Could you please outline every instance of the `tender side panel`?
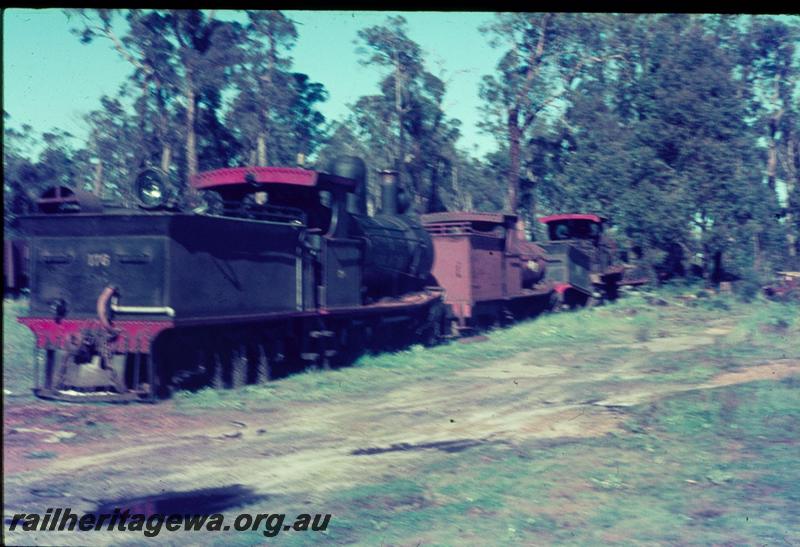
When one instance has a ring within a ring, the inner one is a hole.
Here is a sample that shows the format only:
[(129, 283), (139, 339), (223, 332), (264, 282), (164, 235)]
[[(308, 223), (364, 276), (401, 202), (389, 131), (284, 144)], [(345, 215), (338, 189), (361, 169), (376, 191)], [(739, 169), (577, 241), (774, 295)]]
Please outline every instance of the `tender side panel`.
[(498, 300), (505, 296), (504, 285), (503, 264), (504, 256), (503, 245), (504, 241), (498, 238), (473, 234), (470, 239), (472, 248), (471, 256), (472, 278), (472, 300), (481, 301)]
[(305, 256), (300, 240), (304, 227), (295, 225), (215, 217), (188, 216), (175, 216), (170, 231), (172, 238), (170, 262), (170, 302), (176, 313), (176, 320), (187, 318), (212, 318), (216, 316), (241, 316), (303, 309), (303, 279)]
[(110, 285), (121, 288), (121, 294), (125, 302), (138, 306), (163, 306), (165, 298), (165, 264), (167, 241), (166, 237), (140, 236), (126, 236), (115, 238), (99, 237), (41, 238), (35, 244), (35, 288), (32, 292), (31, 310), (35, 315), (51, 313), (50, 305), (57, 297), (65, 301), (69, 315), (95, 315), (97, 299), (104, 288)]
[(59, 299), (65, 303), (65, 318), (95, 316), (97, 299), (104, 288), (109, 285), (124, 287), (123, 296), (129, 305), (146, 306), (166, 306), (165, 269), (168, 245), (166, 235), (167, 215), (127, 214), (98, 215), (94, 214), (75, 214), (71, 215), (39, 215), (22, 218), (22, 229), (27, 234), (31, 255), (31, 316), (54, 317), (53, 303)]
[(468, 235), (433, 235), (433, 241), (435, 256), (432, 273), (439, 285), (447, 288), (445, 297), (448, 304), (472, 304), (471, 246)]
[(163, 306), (165, 301), (165, 270), (167, 238), (154, 236), (124, 236), (113, 238), (98, 236), (79, 236), (75, 237), (39, 237), (31, 239), (32, 251), (31, 316), (53, 316), (53, 302), (60, 300), (64, 302), (67, 316), (92, 316), (96, 314), (96, 301), (103, 289), (110, 285), (123, 288), (122, 293), (125, 302), (138, 306)]

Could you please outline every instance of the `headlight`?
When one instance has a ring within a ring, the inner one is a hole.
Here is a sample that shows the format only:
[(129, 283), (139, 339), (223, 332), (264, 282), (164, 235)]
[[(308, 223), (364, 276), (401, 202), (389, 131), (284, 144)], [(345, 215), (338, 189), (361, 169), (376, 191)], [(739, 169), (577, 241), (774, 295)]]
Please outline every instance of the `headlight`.
[(167, 194), (163, 174), (158, 170), (150, 168), (144, 170), (137, 176), (135, 185), (136, 193), (140, 206), (147, 209), (152, 209), (161, 207), (165, 205), (167, 201)]

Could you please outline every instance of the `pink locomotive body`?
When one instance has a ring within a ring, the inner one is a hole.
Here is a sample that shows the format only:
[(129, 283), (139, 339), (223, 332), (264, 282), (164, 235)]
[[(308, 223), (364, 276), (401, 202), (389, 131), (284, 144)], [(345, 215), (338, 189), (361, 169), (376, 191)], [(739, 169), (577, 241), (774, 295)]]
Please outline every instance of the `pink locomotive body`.
[(524, 239), (515, 215), (499, 213), (479, 213), (450, 212), (422, 215), (423, 224), (431, 235), (434, 243), (435, 256), (432, 274), (445, 291), (445, 302), (450, 306), (452, 316), (460, 330), (488, 325), (510, 319), (534, 315), (546, 308), (553, 290), (551, 284), (545, 282), (545, 256), (541, 247)]

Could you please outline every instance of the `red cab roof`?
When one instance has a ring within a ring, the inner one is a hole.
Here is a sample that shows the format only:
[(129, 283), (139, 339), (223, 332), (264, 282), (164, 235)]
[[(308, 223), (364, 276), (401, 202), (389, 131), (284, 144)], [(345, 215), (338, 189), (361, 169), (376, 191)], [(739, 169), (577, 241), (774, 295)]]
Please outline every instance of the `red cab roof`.
[(356, 182), (351, 179), (316, 171), (299, 168), (251, 166), (249, 167), (223, 168), (199, 173), (191, 178), (191, 186), (197, 190), (214, 189), (225, 186), (246, 185), (251, 183), (270, 184), (281, 184), (308, 187), (315, 187), (321, 190), (331, 190), (337, 188), (352, 192), (356, 186)]
[(600, 216), (592, 214), (585, 214), (571, 213), (569, 214), (559, 214), (542, 217), (538, 219), (539, 222), (547, 224), (551, 222), (570, 220), (586, 220), (598, 223), (603, 223), (606, 219)]

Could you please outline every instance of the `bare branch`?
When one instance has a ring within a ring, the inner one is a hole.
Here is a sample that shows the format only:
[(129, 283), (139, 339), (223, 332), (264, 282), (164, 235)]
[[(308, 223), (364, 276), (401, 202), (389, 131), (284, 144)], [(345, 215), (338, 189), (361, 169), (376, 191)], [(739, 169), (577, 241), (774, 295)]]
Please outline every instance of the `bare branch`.
[(562, 89), (548, 98), (540, 105), (529, 113), (525, 118), (522, 125), (523, 132), (529, 127), (538, 115), (541, 112), (558, 98), (565, 94), (585, 64), (603, 62), (613, 58), (624, 58), (620, 55), (616, 54), (610, 56), (602, 57), (592, 56), (581, 59), (569, 74), (564, 78), (565, 82)]
[(103, 26), (99, 26), (90, 24), (88, 15), (82, 15), (86, 21), (86, 25), (89, 29), (100, 33), (112, 42), (115, 48), (126, 60), (150, 77), (154, 72), (153, 68), (147, 64), (140, 61), (126, 49), (124, 45), (117, 35), (113, 31), (108, 21)]
[(546, 13), (542, 21), (539, 38), (535, 49), (532, 49), (528, 62), (526, 73), (526, 80), (525, 84), (520, 90), (517, 95), (516, 102), (517, 104), (521, 103), (530, 91), (533, 84), (534, 78), (539, 73), (546, 43), (546, 33), (548, 24), (552, 15), (551, 13)]

